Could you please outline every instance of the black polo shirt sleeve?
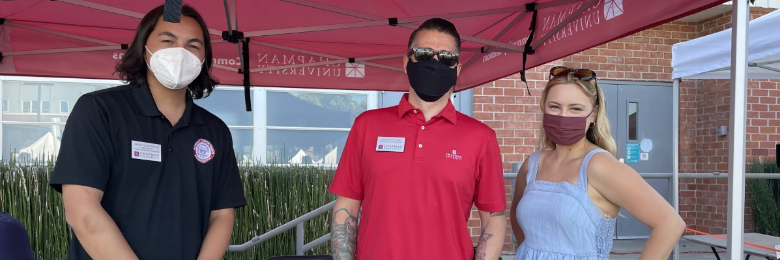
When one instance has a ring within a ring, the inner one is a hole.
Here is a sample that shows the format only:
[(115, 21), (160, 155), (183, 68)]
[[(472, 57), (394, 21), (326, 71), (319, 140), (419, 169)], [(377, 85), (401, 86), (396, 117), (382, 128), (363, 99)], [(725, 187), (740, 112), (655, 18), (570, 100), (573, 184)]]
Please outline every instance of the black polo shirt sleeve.
[(86, 186), (105, 191), (109, 179), (110, 163), (113, 159), (113, 146), (110, 139), (108, 116), (97, 100), (91, 95), (87, 94), (80, 97), (74, 106), (67, 120), (65, 129), (62, 137), (60, 149), (52, 176), (49, 183), (57, 192), (62, 192), (61, 188), (62, 184), (70, 184)]
[(215, 210), (241, 207), (247, 204), (244, 195), (243, 183), (240, 177), (240, 174), (237, 163), (237, 159), (234, 152), (233, 147), (232, 137), (228, 129), (226, 131), (225, 138), (223, 139), (224, 151), (220, 157), (220, 167), (216, 191), (213, 197), (211, 210)]

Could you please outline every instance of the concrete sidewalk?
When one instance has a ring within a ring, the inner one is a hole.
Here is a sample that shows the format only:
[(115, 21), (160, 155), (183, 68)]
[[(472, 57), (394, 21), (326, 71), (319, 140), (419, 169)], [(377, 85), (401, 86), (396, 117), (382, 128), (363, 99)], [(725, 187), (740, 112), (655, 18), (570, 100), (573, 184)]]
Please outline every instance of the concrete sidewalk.
[[(610, 255), (610, 260), (638, 260), (647, 239), (631, 239), (629, 240), (615, 240)], [(680, 242), (680, 260), (699, 260), (716, 259), (710, 247), (683, 239)], [(510, 260), (514, 259), (514, 255), (502, 255), (502, 260)], [(726, 249), (718, 249), (722, 259), (725, 259)]]

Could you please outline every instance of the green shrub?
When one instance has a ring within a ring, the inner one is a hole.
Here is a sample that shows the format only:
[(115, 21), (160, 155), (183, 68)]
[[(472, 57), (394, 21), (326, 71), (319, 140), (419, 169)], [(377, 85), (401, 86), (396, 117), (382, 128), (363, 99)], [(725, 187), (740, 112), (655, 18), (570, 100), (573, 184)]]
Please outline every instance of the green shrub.
[[(238, 245), (332, 201), (336, 198), (326, 191), (334, 171), (316, 167), (300, 166), (245, 166), (240, 167), (248, 205), (237, 210), (235, 224), (231, 244)], [(0, 211), (8, 212), (22, 223), (28, 231), (36, 259), (65, 259), (70, 239), (70, 230), (65, 220), (61, 195), (49, 187), (48, 180), (53, 167), (51, 160), (22, 163), (14, 161), (0, 162)], [(225, 259), (266, 259), (272, 256), (295, 254), (295, 228), (245, 252), (226, 253)], [(305, 223), (305, 238), (307, 243), (328, 233), (330, 214), (327, 213)], [(312, 250), (309, 254), (329, 254), (327, 243)]]
[[(780, 180), (774, 179), (748, 179), (747, 184), (753, 203), (752, 213), (754, 217), (756, 232), (774, 236), (780, 236), (780, 212), (777, 211), (780, 209)], [(753, 173), (780, 173), (780, 170), (774, 161), (761, 161), (755, 160), (748, 165), (748, 172)]]

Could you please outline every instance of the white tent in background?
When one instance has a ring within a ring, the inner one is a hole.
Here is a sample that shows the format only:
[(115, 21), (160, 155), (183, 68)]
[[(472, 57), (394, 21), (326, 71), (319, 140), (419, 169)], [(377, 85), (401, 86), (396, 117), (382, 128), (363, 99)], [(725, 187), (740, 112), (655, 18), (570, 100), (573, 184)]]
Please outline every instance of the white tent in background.
[(295, 156), (292, 157), (288, 162), (288, 163), (293, 164), (302, 164), (303, 162), (303, 158), (307, 156), (305, 152), (302, 149), (298, 151)]
[(334, 149), (327, 153), (324, 158), (324, 164), (327, 165), (336, 165), (338, 162), (337, 157), (338, 159), (338, 153), (337, 148), (334, 148)]
[[(731, 29), (673, 45), (672, 55), (673, 79), (729, 79), (731, 64)], [(778, 27), (780, 23), (780, 9), (749, 22), (748, 61), (748, 79), (780, 79), (780, 31)]]
[(19, 152), (20, 155), (25, 154), (29, 154), (29, 159), (46, 159), (52, 155), (56, 156), (59, 150), (60, 142), (51, 132), (47, 132), (44, 136), (37, 140), (29, 146), (20, 149)]

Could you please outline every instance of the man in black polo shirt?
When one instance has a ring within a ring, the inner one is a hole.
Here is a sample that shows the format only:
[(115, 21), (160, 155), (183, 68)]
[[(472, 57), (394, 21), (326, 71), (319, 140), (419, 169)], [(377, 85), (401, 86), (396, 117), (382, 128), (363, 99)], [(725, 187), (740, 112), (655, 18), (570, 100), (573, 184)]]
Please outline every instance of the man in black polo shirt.
[(141, 21), (133, 42), (116, 69), (127, 85), (86, 94), (79, 99), (68, 118), (57, 163), (50, 184), (62, 193), (66, 218), (74, 233), (67, 259), (221, 259), (226, 251), (233, 226), (234, 208), (246, 205), (229, 129), (220, 119), (193, 103), (192, 99), (206, 97), (218, 82), (209, 75), (212, 62), (211, 48), (207, 28), (199, 14), (189, 6), (184, 6), (180, 23), (170, 23), (162, 20), (163, 5), (149, 12)]

